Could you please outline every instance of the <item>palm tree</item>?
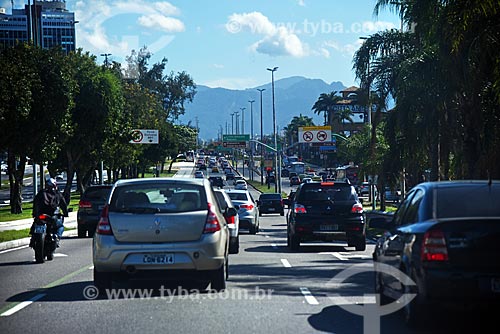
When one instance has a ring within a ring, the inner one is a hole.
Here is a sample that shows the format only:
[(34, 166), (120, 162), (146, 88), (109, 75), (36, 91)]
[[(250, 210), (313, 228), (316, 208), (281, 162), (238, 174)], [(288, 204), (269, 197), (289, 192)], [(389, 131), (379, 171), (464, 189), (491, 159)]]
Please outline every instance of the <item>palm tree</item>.
[(337, 95), (338, 91), (333, 91), (330, 93), (322, 93), (314, 104), (312, 108), (315, 114), (319, 115), (322, 111), (324, 114), (324, 125), (327, 125), (331, 123), (331, 119), (333, 115), (333, 106), (337, 104), (338, 102), (342, 100), (342, 97)]

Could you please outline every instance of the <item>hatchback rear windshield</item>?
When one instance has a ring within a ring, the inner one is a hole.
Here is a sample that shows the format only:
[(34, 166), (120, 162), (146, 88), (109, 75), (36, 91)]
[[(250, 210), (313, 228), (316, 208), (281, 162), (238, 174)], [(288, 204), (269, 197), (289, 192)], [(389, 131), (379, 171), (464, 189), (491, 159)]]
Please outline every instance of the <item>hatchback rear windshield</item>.
[(244, 193), (229, 192), (228, 195), (231, 199), (232, 200), (247, 201), (248, 199), (246, 194)]
[(190, 184), (166, 183), (150, 183), (144, 184), (119, 186), (115, 190), (112, 197), (109, 210), (112, 212), (153, 213), (166, 212), (181, 212), (190, 211), (207, 210), (207, 200), (206, 195), (202, 186)]
[(297, 194), (296, 200), (300, 202), (315, 201), (337, 201), (356, 200), (356, 194), (352, 191), (352, 187), (350, 185), (344, 184), (325, 185), (317, 184), (309, 184), (309, 186), (303, 186), (301, 190)]
[(439, 188), (437, 194), (437, 199), (436, 214), (437, 218), (470, 217), (500, 217), (500, 185), (494, 185), (490, 187), (486, 185), (472, 185), (461, 188), (455, 187)]
[(108, 198), (111, 188), (110, 186), (109, 188), (103, 187), (98, 187), (94, 188), (89, 188), (84, 192), (84, 196), (82, 196), (88, 200), (99, 200), (106, 201)]

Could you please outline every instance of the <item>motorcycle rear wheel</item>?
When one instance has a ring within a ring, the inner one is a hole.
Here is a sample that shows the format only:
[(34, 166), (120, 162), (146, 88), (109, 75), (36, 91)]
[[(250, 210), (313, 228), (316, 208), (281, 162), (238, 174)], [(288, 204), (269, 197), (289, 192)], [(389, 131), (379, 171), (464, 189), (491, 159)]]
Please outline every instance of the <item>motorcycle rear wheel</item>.
[(36, 263), (44, 263), (45, 254), (44, 253), (44, 235), (42, 234), (35, 234), (33, 235), (34, 241), (34, 246), (33, 248), (35, 252), (35, 259)]

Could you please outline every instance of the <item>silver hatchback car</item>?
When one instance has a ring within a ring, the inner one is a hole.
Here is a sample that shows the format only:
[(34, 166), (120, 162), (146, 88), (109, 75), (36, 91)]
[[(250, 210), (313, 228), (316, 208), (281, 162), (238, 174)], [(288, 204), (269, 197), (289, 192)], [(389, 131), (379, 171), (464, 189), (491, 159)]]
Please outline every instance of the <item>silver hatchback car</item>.
[[(94, 283), (99, 289), (101, 293), (112, 286), (112, 281), (116, 279), (143, 278), (179, 279), (188, 278), (211, 283), (211, 289), (219, 291), (225, 289), (228, 269), (229, 231), (224, 215), (221, 211), (210, 183), (207, 179), (181, 178), (153, 178), (151, 179), (133, 179), (117, 181), (112, 188), (109, 199), (102, 212), (93, 240)], [(231, 213), (236, 215), (236, 209)]]
[(238, 206), (238, 213), (240, 225), (241, 228), (248, 228), (250, 234), (256, 234), (259, 230), (260, 225), (259, 222), (259, 210), (256, 202), (248, 190), (225, 189), (235, 207)]

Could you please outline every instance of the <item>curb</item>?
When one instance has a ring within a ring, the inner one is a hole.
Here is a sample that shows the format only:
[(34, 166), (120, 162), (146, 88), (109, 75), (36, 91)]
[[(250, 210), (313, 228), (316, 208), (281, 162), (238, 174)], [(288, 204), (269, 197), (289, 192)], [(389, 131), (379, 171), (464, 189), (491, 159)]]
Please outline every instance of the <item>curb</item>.
[[(31, 238), (29, 237), (25, 237), (27, 238), (24, 238), (13, 240), (8, 241), (0, 243), (0, 251), (16, 248), (24, 246), (29, 245), (30, 240)], [(77, 229), (73, 229), (73, 230), (64, 231), (62, 238), (62, 240), (63, 240), (68, 237), (73, 237), (77, 236)]]

